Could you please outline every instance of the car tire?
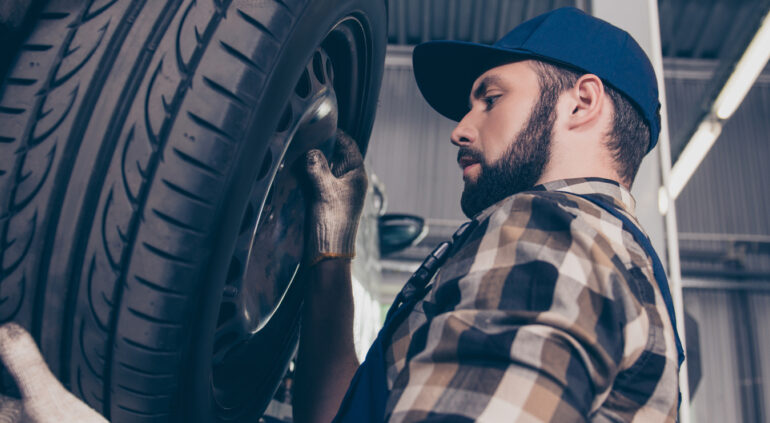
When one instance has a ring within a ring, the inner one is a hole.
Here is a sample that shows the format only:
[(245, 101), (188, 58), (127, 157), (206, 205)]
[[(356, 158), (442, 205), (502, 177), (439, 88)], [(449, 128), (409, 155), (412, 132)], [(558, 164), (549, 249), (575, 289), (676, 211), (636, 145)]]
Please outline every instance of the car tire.
[(301, 267), (304, 208), (300, 157), (310, 148), (329, 149), (337, 125), (351, 134), (365, 151), (373, 120), (384, 61), (387, 25), (385, 0), (256, 0), (86, 1), (51, 0), (37, 17), (0, 87), (0, 321), (16, 321), (31, 330), (53, 372), (80, 398), (113, 422), (254, 421), (262, 413), (277, 386), (295, 347), (302, 297)]

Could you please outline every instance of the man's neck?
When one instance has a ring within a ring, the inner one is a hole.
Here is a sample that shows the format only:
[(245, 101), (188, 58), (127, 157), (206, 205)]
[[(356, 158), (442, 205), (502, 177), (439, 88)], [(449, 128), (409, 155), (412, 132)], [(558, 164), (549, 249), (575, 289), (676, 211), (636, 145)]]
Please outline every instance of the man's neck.
[(552, 181), (570, 179), (594, 177), (616, 181), (625, 188), (630, 190), (630, 184), (620, 177), (616, 170), (613, 162), (608, 162), (608, 158), (597, 155), (575, 154), (570, 157), (563, 155), (552, 155), (547, 165), (537, 183), (538, 185)]

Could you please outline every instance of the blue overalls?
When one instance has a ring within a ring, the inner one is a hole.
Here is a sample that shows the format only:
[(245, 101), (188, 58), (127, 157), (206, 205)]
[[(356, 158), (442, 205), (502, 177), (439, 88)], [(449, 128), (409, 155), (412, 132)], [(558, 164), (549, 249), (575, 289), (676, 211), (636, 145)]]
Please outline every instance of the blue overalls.
[[(423, 298), (432, 287), (428, 284), (438, 269), (449, 256), (453, 246), (460, 247), (478, 222), (470, 221), (461, 226), (453, 236), (453, 241), (441, 243), (410, 278), (396, 298), (389, 310), (383, 327), (369, 350), (365, 359), (354, 376), (333, 422), (340, 423), (382, 422), (385, 417), (385, 410), (389, 392), (387, 385), (385, 356), (386, 344), (393, 334), (394, 330), (404, 321), (419, 300)], [(673, 305), (664, 268), (650, 241), (638, 227), (612, 204), (596, 196), (573, 194), (592, 202), (622, 221), (624, 228), (630, 232), (652, 260), (654, 276), (660, 290), (673, 326), (678, 355), (678, 363), (680, 367), (684, 359), (684, 352), (678, 335)]]

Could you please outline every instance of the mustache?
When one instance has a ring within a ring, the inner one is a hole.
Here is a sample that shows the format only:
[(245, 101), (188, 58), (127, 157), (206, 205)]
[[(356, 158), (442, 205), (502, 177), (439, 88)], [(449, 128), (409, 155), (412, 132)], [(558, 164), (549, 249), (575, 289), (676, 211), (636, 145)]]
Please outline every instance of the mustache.
[(461, 158), (466, 157), (476, 162), (484, 164), (484, 158), (482, 153), (469, 147), (460, 147), (457, 154), (457, 162), (460, 162)]

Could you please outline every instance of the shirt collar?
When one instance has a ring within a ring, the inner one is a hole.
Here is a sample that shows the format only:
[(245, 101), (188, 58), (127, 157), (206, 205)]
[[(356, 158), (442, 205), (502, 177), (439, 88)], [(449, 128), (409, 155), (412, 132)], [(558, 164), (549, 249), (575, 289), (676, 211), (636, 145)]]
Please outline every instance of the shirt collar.
[(624, 187), (615, 181), (607, 179), (595, 177), (587, 177), (558, 180), (549, 182), (536, 186), (532, 190), (541, 190), (566, 192), (576, 194), (597, 194), (612, 202), (615, 206), (624, 210), (629, 214), (634, 215), (635, 211), (636, 202), (631, 193)]
[[(616, 206), (622, 209), (632, 216), (634, 215), (636, 202), (631, 193), (617, 182), (612, 180), (595, 177), (585, 177), (583, 178), (576, 178), (557, 180), (538, 185), (527, 191), (554, 191), (571, 193), (576, 194), (590, 194), (599, 195)], [(478, 213), (474, 218), (476, 221), (482, 221), (500, 207), (504, 200), (493, 205)]]

